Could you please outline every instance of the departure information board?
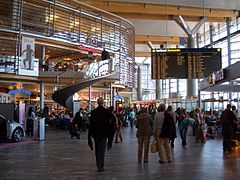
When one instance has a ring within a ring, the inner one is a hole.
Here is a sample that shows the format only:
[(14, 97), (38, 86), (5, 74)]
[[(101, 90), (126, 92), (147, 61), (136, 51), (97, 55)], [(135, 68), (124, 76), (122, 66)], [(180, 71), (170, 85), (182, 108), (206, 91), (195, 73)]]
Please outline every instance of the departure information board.
[(209, 75), (213, 72), (221, 69), (221, 49), (219, 48), (180, 48), (175, 49), (165, 49), (167, 50), (152, 49), (151, 57), (152, 79), (164, 79), (168, 78), (179, 79), (194, 79), (207, 77)]

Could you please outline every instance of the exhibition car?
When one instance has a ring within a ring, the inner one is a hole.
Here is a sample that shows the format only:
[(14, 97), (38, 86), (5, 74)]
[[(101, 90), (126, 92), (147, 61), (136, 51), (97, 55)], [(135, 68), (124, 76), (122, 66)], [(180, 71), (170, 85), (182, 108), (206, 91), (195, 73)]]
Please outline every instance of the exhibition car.
[(25, 134), (24, 133), (24, 129), (22, 125), (12, 120), (9, 120), (4, 117), (5, 116), (0, 115), (0, 139), (10, 139), (14, 142), (18, 142), (22, 140)]

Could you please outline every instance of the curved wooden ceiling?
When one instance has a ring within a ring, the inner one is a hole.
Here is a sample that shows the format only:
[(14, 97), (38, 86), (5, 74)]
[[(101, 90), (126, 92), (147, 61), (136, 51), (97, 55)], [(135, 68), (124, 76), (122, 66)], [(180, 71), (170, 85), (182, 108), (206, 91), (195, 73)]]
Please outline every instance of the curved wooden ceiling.
[[(225, 21), (226, 16), (231, 18), (239, 16), (239, 10), (231, 9), (204, 8), (196, 7), (179, 6), (173, 5), (152, 4), (146, 3), (140, 3), (108, 1), (98, 0), (100, 1), (90, 0), (82, 0), (80, 1), (91, 5), (109, 12), (117, 14), (128, 19), (145, 19), (172, 20), (172, 16), (182, 15), (187, 21), (199, 21), (201, 17), (206, 16), (208, 22), (220, 22)], [(74, 4), (78, 1), (72, 0)]]
[[(236, 9), (223, 8), (227, 5), (224, 1), (224, 3), (219, 2), (221, 6), (216, 5), (215, 7), (221, 7), (219, 8), (206, 7), (209, 3), (205, 2), (206, 5), (204, 8), (198, 6), (205, 1), (196, 1), (191, 0), (191, 4), (187, 1), (178, 1), (177, 5), (170, 4), (165, 0), (167, 5), (163, 5), (164, 2), (158, 1), (159, 3), (154, 4), (153, 1), (139, 0), (134, 2), (130, 0), (121, 1), (119, 0), (97, 0), (80, 0), (80, 1), (98, 8), (118, 15), (127, 19), (130, 19), (134, 22), (144, 21), (142, 24), (148, 20), (154, 20), (146, 25), (149, 27), (148, 28), (141, 26), (135, 24), (136, 28), (141, 28), (141, 32), (146, 31), (143, 33), (135, 35), (135, 40), (136, 44), (141, 44), (145, 46), (148, 41), (150, 41), (154, 44), (165, 44), (174, 45), (179, 44), (179, 39), (181, 35), (174, 35), (167, 32), (164, 35), (159, 33), (154, 35), (150, 33), (150, 29), (153, 28), (147, 25), (153, 23), (157, 20), (162, 21), (174, 21), (174, 17), (181, 15), (185, 21), (197, 23), (202, 17), (207, 17), (206, 22), (225, 22), (227, 17), (231, 18), (235, 18), (240, 15), (240, 11)], [(149, 56), (150, 52), (139, 52), (136, 49), (135, 56)], [(79, 5), (79, 0), (70, 0), (75, 5)], [(232, 7), (234, 3), (236, 4), (235, 0), (231, 0), (232, 2), (228, 2)], [(173, 29), (179, 30), (178, 24), (175, 26), (178, 28), (170, 27)], [(197, 6), (188, 6), (195, 4)], [(146, 48), (141, 48), (140, 47), (141, 51)], [(147, 2), (152, 2), (152, 3)]]

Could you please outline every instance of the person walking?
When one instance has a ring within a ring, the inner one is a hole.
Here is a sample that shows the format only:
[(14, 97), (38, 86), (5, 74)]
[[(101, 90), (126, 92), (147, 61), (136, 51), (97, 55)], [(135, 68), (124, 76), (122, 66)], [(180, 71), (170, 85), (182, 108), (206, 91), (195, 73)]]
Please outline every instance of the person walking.
[(137, 117), (136, 123), (137, 133), (136, 135), (138, 139), (138, 161), (140, 164), (142, 160), (143, 144), (144, 146), (144, 163), (148, 163), (149, 147), (150, 142), (150, 138), (152, 134), (153, 124), (152, 117), (151, 115), (147, 113), (147, 109), (146, 108), (142, 108), (139, 115)]
[(111, 129), (112, 131), (109, 137), (108, 136), (107, 147), (108, 150), (112, 148), (112, 144), (115, 133), (117, 129), (117, 119), (116, 115), (114, 111), (114, 107), (112, 105), (111, 107), (110, 105), (109, 110), (112, 114), (113, 115), (111, 121)]
[(167, 111), (172, 117), (174, 121), (175, 127), (174, 125), (173, 129), (174, 127), (173, 132), (170, 138), (170, 143), (172, 148), (174, 148), (174, 141), (177, 136), (176, 133), (176, 114), (173, 110), (172, 106), (169, 105), (167, 109)]
[(166, 106), (165, 108), (165, 104), (161, 103), (158, 108), (158, 112), (155, 116), (153, 126), (154, 135), (157, 140), (158, 150), (159, 159), (159, 163), (165, 163), (165, 159), (164, 155), (166, 151), (167, 161), (170, 162), (172, 161), (172, 154), (170, 145), (169, 140), (171, 136), (173, 131), (174, 121), (172, 117), (169, 113), (165, 112)]
[(133, 126), (135, 118), (135, 113), (133, 108), (131, 108), (129, 115), (130, 126), (132, 130), (133, 128)]
[(223, 145), (223, 152), (230, 152), (232, 151), (231, 146), (231, 142), (233, 130), (233, 125), (235, 120), (236, 122), (236, 117), (232, 111), (231, 110), (231, 105), (229, 104), (228, 103), (227, 107), (222, 113), (220, 117), (221, 122), (222, 126)]
[(104, 105), (104, 99), (101, 97), (99, 97), (97, 101), (98, 105), (98, 107), (91, 112), (89, 128), (88, 137), (88, 141), (91, 142), (90, 140), (92, 136), (94, 139), (95, 149), (96, 163), (98, 170), (98, 172), (100, 172), (104, 171), (104, 165), (105, 151), (107, 142), (107, 138), (111, 135), (112, 130), (111, 121), (113, 115), (112, 114), (108, 109), (104, 108), (103, 103)]
[(80, 108), (76, 114), (75, 113), (74, 119), (75, 120), (73, 120), (75, 124), (77, 124), (78, 131), (81, 133), (81, 129), (83, 125), (83, 108)]
[(202, 142), (201, 143), (205, 142), (205, 139), (203, 129), (204, 123), (203, 116), (201, 112), (200, 108), (197, 107), (194, 112), (195, 128), (196, 126), (195, 130), (196, 128), (196, 143)]
[(118, 138), (119, 138), (121, 142), (123, 141), (121, 129), (122, 127), (122, 121), (123, 123), (122, 116), (122, 108), (120, 108), (120, 113), (119, 111), (116, 115), (117, 119), (116, 117), (116, 126), (117, 126), (116, 130), (115, 139), (115, 143), (119, 143)]

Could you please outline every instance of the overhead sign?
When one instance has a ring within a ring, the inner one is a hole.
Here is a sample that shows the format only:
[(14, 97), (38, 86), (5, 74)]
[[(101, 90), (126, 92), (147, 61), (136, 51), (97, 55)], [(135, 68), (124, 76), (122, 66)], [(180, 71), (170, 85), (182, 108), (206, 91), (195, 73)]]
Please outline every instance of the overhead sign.
[(209, 75), (213, 72), (221, 69), (221, 49), (219, 48), (176, 48), (172, 49), (168, 49), (164, 50), (157, 49), (153, 49), (151, 54), (152, 66), (152, 79), (164, 79), (168, 78), (181, 79), (194, 79), (207, 77)]
[(225, 75), (225, 73), (224, 69), (221, 69), (221, 70), (211, 73), (207, 78), (208, 85), (209, 84), (214, 84), (224, 79)]

